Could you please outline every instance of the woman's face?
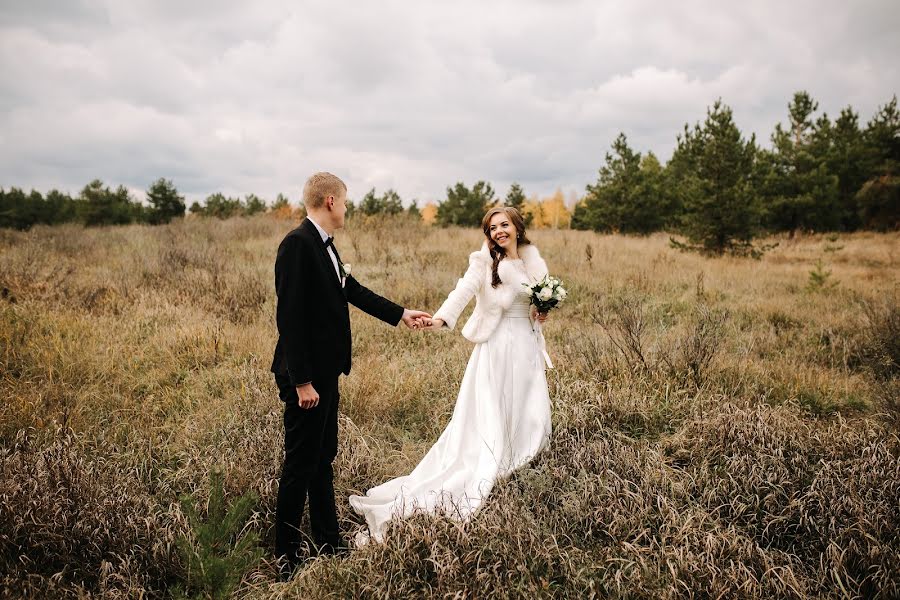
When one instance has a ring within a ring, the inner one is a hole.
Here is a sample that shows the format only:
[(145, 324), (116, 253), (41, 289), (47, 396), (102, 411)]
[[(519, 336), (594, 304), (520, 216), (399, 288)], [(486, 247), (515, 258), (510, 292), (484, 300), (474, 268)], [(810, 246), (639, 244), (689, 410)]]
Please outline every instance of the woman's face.
[(490, 237), (495, 243), (508, 252), (508, 251), (517, 247), (515, 226), (514, 226), (507, 215), (501, 212), (494, 215), (489, 222), (489, 233)]

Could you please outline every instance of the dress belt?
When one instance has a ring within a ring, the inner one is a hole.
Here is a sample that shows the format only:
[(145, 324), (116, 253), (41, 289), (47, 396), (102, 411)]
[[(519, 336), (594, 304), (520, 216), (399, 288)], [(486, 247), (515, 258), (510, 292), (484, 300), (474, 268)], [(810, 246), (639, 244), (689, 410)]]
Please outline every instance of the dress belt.
[(507, 310), (504, 316), (507, 318), (530, 318), (530, 307), (526, 307), (523, 309), (513, 309)]

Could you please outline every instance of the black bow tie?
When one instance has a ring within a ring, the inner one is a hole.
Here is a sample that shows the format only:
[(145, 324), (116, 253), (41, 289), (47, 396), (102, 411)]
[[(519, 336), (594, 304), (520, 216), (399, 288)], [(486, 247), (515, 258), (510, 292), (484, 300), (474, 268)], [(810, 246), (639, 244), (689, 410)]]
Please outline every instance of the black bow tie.
[(331, 248), (336, 258), (340, 263), (340, 256), (333, 242), (335, 238), (329, 237), (325, 242), (325, 248), (326, 252), (329, 247)]

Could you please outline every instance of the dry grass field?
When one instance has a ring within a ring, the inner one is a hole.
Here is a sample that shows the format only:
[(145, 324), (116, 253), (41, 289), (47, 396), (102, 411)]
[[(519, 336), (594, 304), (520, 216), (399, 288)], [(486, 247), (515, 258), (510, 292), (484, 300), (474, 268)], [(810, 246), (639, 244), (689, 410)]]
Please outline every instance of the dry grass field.
[[(571, 298), (549, 320), (544, 331), (557, 368), (548, 374), (553, 407), (552, 445), (532, 464), (500, 484), (476, 519), (464, 526), (442, 518), (417, 517), (392, 527), (386, 544), (355, 551), (347, 559), (316, 559), (288, 583), (276, 583), (274, 566), (265, 560), (244, 575), (235, 597), (270, 598), (590, 598), (900, 598), (900, 349), (900, 234), (862, 234), (784, 239), (762, 259), (710, 258), (672, 251), (664, 234), (643, 238), (539, 230), (531, 233), (553, 272), (567, 283)], [(275, 339), (273, 265), (277, 244), (293, 223), (260, 216), (226, 221), (191, 219), (168, 226), (97, 229), (63, 226), (0, 235), (0, 597), (167, 597), (186, 575), (174, 541), (189, 528), (177, 498), (187, 492), (206, 499), (211, 469), (223, 468), (229, 499), (254, 490), (260, 498), (245, 531), (257, 533), (269, 556), (282, 439), (281, 408), (268, 367)], [(435, 334), (393, 329), (353, 308), (354, 372), (342, 380), (341, 450), (335, 466), (339, 513), (350, 539), (360, 524), (345, 498), (415, 466), (449, 418), (471, 345), (456, 332)], [(408, 307), (435, 310), (456, 282), (482, 238), (479, 230), (433, 229), (411, 221), (354, 220), (336, 241), (360, 282)]]

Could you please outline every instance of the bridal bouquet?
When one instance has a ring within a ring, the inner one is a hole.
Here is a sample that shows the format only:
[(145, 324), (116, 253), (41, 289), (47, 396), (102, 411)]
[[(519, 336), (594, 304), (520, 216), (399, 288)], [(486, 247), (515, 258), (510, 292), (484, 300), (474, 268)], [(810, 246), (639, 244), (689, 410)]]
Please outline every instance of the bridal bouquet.
[(540, 313), (547, 313), (550, 309), (555, 307), (567, 297), (567, 293), (560, 280), (556, 278), (552, 277), (548, 274), (541, 280), (533, 284), (523, 284), (526, 288), (526, 292), (529, 296), (532, 303)]

